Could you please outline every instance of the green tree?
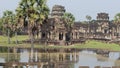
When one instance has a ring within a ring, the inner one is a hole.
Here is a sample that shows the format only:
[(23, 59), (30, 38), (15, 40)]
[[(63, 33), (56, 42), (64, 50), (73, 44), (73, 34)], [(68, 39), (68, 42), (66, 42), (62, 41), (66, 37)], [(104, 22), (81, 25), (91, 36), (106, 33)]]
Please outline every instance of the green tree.
[(4, 31), (3, 30), (3, 21), (2, 23), (3, 19), (1, 17), (0, 19), (0, 32)]
[(90, 34), (90, 24), (92, 17), (88, 15), (86, 15), (86, 19), (88, 20), (88, 30)]
[(18, 32), (22, 31), (21, 30), (21, 26), (19, 25), (19, 21), (17, 15), (14, 15), (13, 17), (13, 21), (14, 23), (12, 28), (15, 34), (16, 40), (16, 44), (18, 44), (18, 39), (17, 38)]
[(114, 17), (114, 21), (120, 22), (120, 13), (117, 13)]
[(42, 24), (43, 21), (47, 18), (49, 13), (49, 9), (47, 5), (46, 4), (46, 0), (21, 0), (20, 4), (19, 2), (19, 6), (16, 10), (17, 14), (20, 18), (23, 18), (23, 21), (21, 22), (22, 26), (26, 27), (27, 25), (28, 29), (28, 31), (30, 38), (32, 34), (33, 36), (35, 32), (34, 32), (38, 25)]
[(8, 42), (10, 45), (10, 38), (14, 36), (14, 28), (15, 20), (14, 22), (15, 16), (15, 15), (12, 11), (6, 10), (3, 15), (2, 19), (2, 23), (4, 28), (3, 30), (4, 32), (8, 37)]
[(72, 27), (74, 23), (75, 19), (75, 17), (70, 13), (64, 13), (63, 18), (64, 22), (65, 21), (68, 32), (66, 35), (67, 35), (68, 39), (65, 41), (71, 41), (72, 33), (71, 34), (72, 30)]
[(42, 24), (43, 21), (47, 18), (49, 13), (49, 9), (47, 5), (46, 4), (46, 0), (21, 0), (21, 2), (19, 4), (18, 8), (16, 9), (17, 15), (19, 18), (20, 19), (22, 20), (23, 19), (22, 23), (21, 21), (22, 26), (29, 28), (28, 29), (28, 33), (31, 40), (31, 52), (33, 52), (34, 45), (33, 44), (34, 40), (34, 36), (37, 30), (38, 31), (39, 31), (38, 28), (39, 25)]
[(117, 34), (120, 34), (120, 30), (119, 32), (120, 28), (120, 13), (117, 13), (114, 17), (114, 23), (116, 24), (117, 28)]
[(65, 22), (66, 22), (69, 27), (72, 27), (73, 23), (74, 25), (75, 17), (72, 15), (74, 14), (68, 13), (64, 13), (63, 18)]
[(86, 19), (89, 21), (91, 21), (92, 17), (88, 15), (86, 15)]

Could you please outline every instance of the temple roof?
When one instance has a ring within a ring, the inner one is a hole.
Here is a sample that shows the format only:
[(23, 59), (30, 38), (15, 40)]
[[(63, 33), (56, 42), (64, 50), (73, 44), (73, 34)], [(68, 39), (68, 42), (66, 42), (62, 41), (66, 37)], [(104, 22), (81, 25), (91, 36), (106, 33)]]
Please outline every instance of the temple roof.
[(54, 5), (52, 9), (51, 16), (54, 16), (52, 17), (56, 16), (60, 16), (60, 17), (64, 15), (65, 11), (65, 10), (64, 6), (58, 5)]
[(98, 13), (97, 16), (97, 20), (109, 20), (109, 16), (108, 13)]

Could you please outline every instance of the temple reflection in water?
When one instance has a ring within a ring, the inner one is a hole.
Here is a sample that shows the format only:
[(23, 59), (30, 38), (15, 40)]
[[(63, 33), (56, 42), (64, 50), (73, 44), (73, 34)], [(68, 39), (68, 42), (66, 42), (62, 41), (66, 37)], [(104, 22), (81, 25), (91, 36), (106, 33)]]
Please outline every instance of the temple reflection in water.
[(34, 53), (34, 57), (35, 58), (31, 59), (30, 54), (29, 52), (28, 56), (25, 56), (27, 60), (28, 61), (21, 62), (20, 59), (20, 54), (13, 54), (7, 55), (7, 57), (5, 59), (5, 63), (1, 63), (0, 66), (1, 66), (2, 64), (3, 68), (14, 68), (12, 67), (17, 68), (29, 68), (30, 67), (35, 68), (33, 67), (38, 68), (72, 68), (70, 67), (74, 68), (74, 63), (76, 63), (80, 60), (79, 59), (78, 53), (36, 53), (38, 52)]
[(88, 66), (90, 68), (94, 68), (95, 66), (99, 66), (103, 67), (107, 66), (108, 67), (116, 66), (120, 66), (119, 64), (120, 64), (119, 60), (120, 56), (120, 52), (111, 52), (103, 54), (99, 53), (99, 55), (97, 52), (84, 50), (77, 52), (68, 53), (62, 52), (56, 52), (52, 53), (46, 52), (46, 53), (34, 51), (33, 58), (31, 58), (31, 54), (29, 50), (24, 50), (19, 53), (0, 53), (0, 68), (79, 68), (81, 66)]

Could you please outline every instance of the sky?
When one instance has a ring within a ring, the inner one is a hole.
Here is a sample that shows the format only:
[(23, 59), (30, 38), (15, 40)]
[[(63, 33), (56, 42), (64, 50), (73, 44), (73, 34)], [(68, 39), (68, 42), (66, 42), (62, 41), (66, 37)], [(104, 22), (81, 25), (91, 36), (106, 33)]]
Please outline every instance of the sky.
[[(120, 11), (120, 0), (48, 0), (47, 3), (47, 4), (51, 10), (53, 6), (56, 5), (61, 5), (65, 7), (67, 13), (68, 12), (69, 12), (73, 14), (76, 19), (76, 21), (81, 21), (86, 20), (86, 15), (89, 15), (93, 18), (91, 19), (96, 19), (97, 13), (103, 12), (108, 13), (109, 13), (110, 19), (111, 20), (114, 18), (115, 14), (119, 13)], [(21, 1), (19, 0), (1, 0), (0, 3), (0, 17), (2, 16), (2, 12), (6, 10), (10, 10), (14, 11), (17, 7), (19, 2)]]

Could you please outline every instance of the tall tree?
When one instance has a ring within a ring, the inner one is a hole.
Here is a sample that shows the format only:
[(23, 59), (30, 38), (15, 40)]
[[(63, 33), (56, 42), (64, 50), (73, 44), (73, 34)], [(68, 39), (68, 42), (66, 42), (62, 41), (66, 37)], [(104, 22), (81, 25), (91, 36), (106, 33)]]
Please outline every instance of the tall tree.
[(73, 23), (74, 25), (75, 17), (74, 18), (73, 14), (66, 12), (65, 14), (64, 12), (63, 18), (69, 27), (72, 27)]
[(120, 30), (119, 32), (120, 28), (120, 13), (117, 13), (114, 17), (114, 21), (117, 27), (117, 35), (120, 34)]
[(3, 30), (3, 18), (0, 18), (0, 32), (4, 31)]
[(75, 18), (71, 13), (66, 12), (65, 14), (64, 12), (63, 19), (65, 21), (68, 32), (67, 35), (69, 39), (66, 41), (70, 41), (72, 36), (72, 32), (71, 34), (72, 30), (71, 32), (72, 28), (73, 24), (74, 24)]
[(14, 21), (15, 17), (14, 19), (15, 15), (12, 11), (6, 10), (3, 15), (2, 20), (4, 29), (4, 33), (8, 36), (8, 43), (10, 43), (10, 37), (13, 37), (14, 33), (14, 26), (15, 22)]
[(19, 25), (19, 21), (17, 15), (14, 15), (13, 18), (13, 22), (14, 22), (13, 26), (13, 30), (15, 34), (16, 42), (17, 45), (18, 43), (18, 41), (17, 36), (19, 31), (21, 31), (21, 26)]
[(92, 18), (92, 17), (88, 15), (86, 15), (86, 18), (89, 22)]
[(86, 19), (88, 20), (88, 30), (90, 34), (90, 24), (92, 17), (88, 15), (86, 15)]
[(46, 4), (46, 0), (22, 0), (19, 5), (19, 7), (15, 10), (17, 11), (17, 15), (21, 18), (23, 18), (23, 21), (21, 23), (22, 26), (26, 27), (27, 25), (28, 29), (28, 32), (30, 37), (32, 36), (30, 35), (34, 35), (36, 27), (41, 24), (42, 24), (43, 20), (45, 20), (47, 17), (49, 13), (49, 9)]
[(120, 13), (117, 13), (114, 17), (114, 21), (116, 21), (120, 22)]
[(39, 31), (38, 28), (39, 25), (42, 24), (43, 21), (47, 18), (49, 13), (49, 9), (47, 5), (46, 4), (46, 0), (21, 0), (21, 2), (19, 4), (18, 8), (16, 10), (18, 17), (22, 20), (23, 19), (22, 23), (21, 21), (22, 26), (29, 28), (28, 29), (28, 33), (31, 40), (31, 52), (33, 52), (34, 45), (33, 44), (34, 40), (34, 36), (37, 30), (38, 31)]

